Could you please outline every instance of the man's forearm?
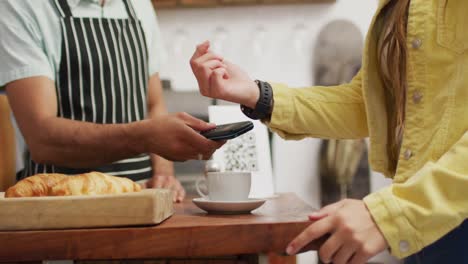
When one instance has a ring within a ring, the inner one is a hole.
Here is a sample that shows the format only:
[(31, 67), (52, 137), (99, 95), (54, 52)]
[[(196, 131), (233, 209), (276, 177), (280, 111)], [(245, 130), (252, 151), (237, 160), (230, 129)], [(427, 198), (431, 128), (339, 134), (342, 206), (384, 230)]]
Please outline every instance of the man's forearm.
[(93, 167), (110, 163), (122, 159), (130, 157), (146, 152), (144, 141), (146, 128), (149, 120), (126, 124), (98, 124), (76, 121), (56, 117), (43, 120), (43, 124), (37, 134), (34, 141), (28, 142), (28, 146), (31, 152), (33, 160), (40, 163), (51, 164), (68, 167), (79, 168)]
[[(162, 84), (158, 74), (153, 74), (149, 80), (148, 95), (148, 118), (153, 118), (159, 115), (163, 114), (167, 114), (167, 108), (164, 100)], [(155, 154), (151, 155), (153, 171), (153, 176), (162, 176), (160, 175), (169, 176), (174, 176), (174, 167), (172, 162), (161, 157)]]
[(58, 166), (77, 168), (85, 168), (94, 167), (130, 157), (143, 153), (155, 153), (169, 160), (178, 160), (182, 161), (194, 158), (199, 152), (209, 157), (221, 144), (206, 139), (195, 131), (211, 130), (213, 126), (184, 113), (177, 113), (172, 115), (161, 114), (142, 121), (128, 124), (115, 124), (103, 125), (70, 120), (56, 117), (58, 110), (54, 82), (46, 77), (40, 76), (18, 80), (7, 84), (7, 95), (20, 129), (25, 139), (34, 161), (44, 164), (52, 164)]
[[(153, 177), (158, 176), (174, 176), (174, 166), (172, 161), (167, 160), (160, 156), (156, 154), (151, 154), (152, 165), (153, 171)], [(164, 114), (167, 113), (167, 110), (164, 103), (156, 105), (151, 105), (148, 113), (148, 118), (155, 117), (160, 114)]]

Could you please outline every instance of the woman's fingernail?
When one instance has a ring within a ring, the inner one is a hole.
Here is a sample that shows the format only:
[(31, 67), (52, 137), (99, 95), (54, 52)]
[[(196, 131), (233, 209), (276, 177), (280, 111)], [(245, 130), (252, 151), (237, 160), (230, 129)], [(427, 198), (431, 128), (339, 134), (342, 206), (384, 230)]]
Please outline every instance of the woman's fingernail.
[(286, 253), (289, 255), (293, 255), (293, 247), (292, 246), (288, 246), (286, 250)]
[(314, 212), (314, 213), (309, 214), (309, 218), (315, 219), (320, 218), (324, 216), (322, 213), (318, 212)]

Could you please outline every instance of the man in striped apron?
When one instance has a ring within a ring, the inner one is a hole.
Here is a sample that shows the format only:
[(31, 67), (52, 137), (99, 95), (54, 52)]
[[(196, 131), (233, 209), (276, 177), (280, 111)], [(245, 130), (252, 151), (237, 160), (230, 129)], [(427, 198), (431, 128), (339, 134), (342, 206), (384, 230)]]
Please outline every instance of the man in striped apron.
[[(22, 178), (39, 173), (55, 173), (76, 174), (94, 170), (138, 180), (154, 177), (149, 185), (172, 188), (176, 191), (175, 200), (182, 200), (185, 192), (173, 175), (173, 165), (169, 160), (184, 160), (198, 158), (208, 158), (222, 144), (205, 139), (196, 131), (207, 130), (214, 126), (185, 114), (167, 115), (161, 96), (161, 86), (158, 74), (149, 75), (149, 55), (147, 35), (138, 15), (148, 11), (141, 8), (142, 2), (153, 12), (150, 1), (108, 0), (108, 5), (121, 6), (127, 17), (104, 18), (106, 0), (48, 0), (22, 1), (8, 0), (0, 3), (0, 12), (6, 12), (4, 17), (0, 18), (0, 32), (7, 37), (6, 41), (0, 41), (0, 55), (12, 63), (0, 68), (0, 86), (6, 84), (7, 94), (19, 126), (28, 146), (25, 168), (18, 176)], [(41, 75), (41, 69), (33, 68), (36, 60), (50, 56), (54, 52), (53, 45), (48, 44), (48, 31), (55, 28), (61, 31), (60, 56), (56, 56), (55, 70), (49, 78), (47, 73)], [(79, 13), (80, 9), (101, 7), (101, 17), (74, 16), (73, 11)], [(20, 54), (24, 51), (29, 54), (32, 66), (27, 64), (22, 69)], [(39, 46), (42, 54), (30, 52)], [(50, 18), (48, 13), (57, 16), (56, 20)], [(17, 48), (10, 42), (19, 43)]]

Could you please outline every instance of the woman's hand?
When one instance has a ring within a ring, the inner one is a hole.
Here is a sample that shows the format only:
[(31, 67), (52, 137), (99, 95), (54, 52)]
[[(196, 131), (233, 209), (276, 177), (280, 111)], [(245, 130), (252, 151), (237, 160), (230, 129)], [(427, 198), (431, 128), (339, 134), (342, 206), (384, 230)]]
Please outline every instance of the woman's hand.
[(224, 60), (221, 56), (215, 54), (209, 51), (210, 44), (206, 41), (198, 46), (190, 62), (194, 74), (198, 82), (200, 91), (202, 95), (213, 98), (220, 99), (236, 103), (243, 104), (254, 109), (259, 96), (259, 90), (255, 82), (241, 69), (237, 66)]
[(302, 248), (311, 242), (328, 234), (330, 235), (324, 244), (319, 248), (319, 257), (324, 263), (344, 264), (348, 263), (353, 264), (359, 264), (364, 263), (369, 259), (387, 248), (387, 243), (380, 231), (374, 222), (368, 210), (363, 201), (359, 200), (354, 200), (346, 199), (323, 208), (319, 211), (310, 215), (309, 217), (311, 221), (315, 221), (289, 244), (286, 252), (291, 255), (295, 254)]

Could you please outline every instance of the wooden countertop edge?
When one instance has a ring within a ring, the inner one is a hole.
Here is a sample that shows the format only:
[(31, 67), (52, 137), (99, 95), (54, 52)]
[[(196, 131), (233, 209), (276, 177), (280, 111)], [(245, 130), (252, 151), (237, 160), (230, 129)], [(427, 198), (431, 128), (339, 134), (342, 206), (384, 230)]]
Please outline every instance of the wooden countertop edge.
[[(193, 205), (188, 202), (184, 205), (179, 205), (180, 209), (186, 208), (188, 211), (176, 210), (176, 214), (158, 226), (87, 229), (74, 229), (60, 230), (0, 232), (0, 262), (15, 261), (58, 260), (64, 259), (81, 260), (143, 259), (180, 258), (191, 258), (276, 252), (280, 254), (284, 253), (287, 244), (310, 224), (306, 216), (312, 209), (294, 195), (286, 194), (279, 200), (264, 212), (265, 219), (256, 221), (241, 216), (237, 219), (228, 218), (210, 219), (204, 219), (198, 223), (196, 218), (190, 218), (198, 215), (198, 211), (193, 211)], [(317, 249), (319, 242), (309, 245), (308, 249)], [(275, 213), (278, 208), (287, 208), (286, 212)], [(295, 207), (284, 207), (283, 204), (296, 203)]]
[[(217, 232), (216, 226), (174, 228), (164, 229), (154, 233), (145, 233), (138, 229), (129, 229), (118, 232), (113, 231), (97, 233), (72, 233), (67, 237), (58, 234), (49, 236), (47, 241), (39, 241), (40, 237), (36, 236), (32, 233), (16, 236), (13, 242), (10, 235), (0, 236), (0, 261), (13, 261), (56, 260), (65, 259), (84, 260), (115, 259), (152, 259), (174, 257), (198, 257), (232, 255), (273, 252), (284, 253), (287, 244), (310, 223), (255, 224), (223, 227), (223, 232)], [(32, 243), (37, 243), (34, 247), (26, 246)], [(317, 245), (311, 245), (311, 249), (315, 249)]]

